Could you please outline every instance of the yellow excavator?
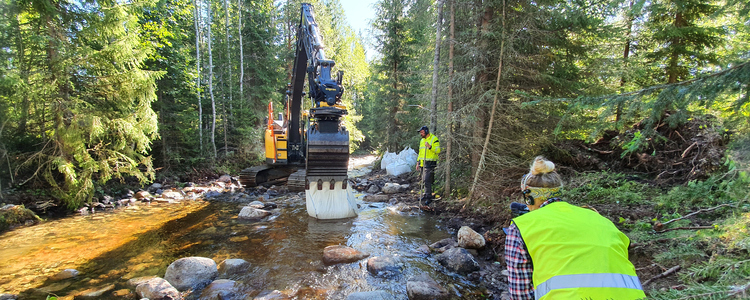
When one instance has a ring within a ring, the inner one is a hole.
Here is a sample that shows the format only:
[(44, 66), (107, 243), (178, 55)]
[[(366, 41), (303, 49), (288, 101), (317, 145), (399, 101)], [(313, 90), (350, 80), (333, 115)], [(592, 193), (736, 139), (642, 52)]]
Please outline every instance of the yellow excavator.
[[(262, 185), (279, 184), (286, 180), (289, 191), (298, 191), (309, 190), (311, 186), (321, 191), (325, 185), (330, 190), (346, 190), (349, 153), (349, 133), (343, 125), (343, 118), (348, 112), (340, 100), (344, 90), (342, 85), (343, 71), (339, 71), (337, 76), (334, 80), (331, 75), (335, 62), (326, 58), (322, 38), (314, 16), (312, 4), (302, 3), (300, 22), (297, 33), (296, 52), (291, 83), (287, 85), (284, 112), (277, 117), (274, 114), (272, 103), (268, 103), (268, 118), (265, 133), (265, 165), (248, 168), (240, 172), (240, 182), (247, 187)], [(308, 96), (311, 100), (311, 107), (308, 111), (302, 112), (302, 97), (306, 78), (307, 76)]]

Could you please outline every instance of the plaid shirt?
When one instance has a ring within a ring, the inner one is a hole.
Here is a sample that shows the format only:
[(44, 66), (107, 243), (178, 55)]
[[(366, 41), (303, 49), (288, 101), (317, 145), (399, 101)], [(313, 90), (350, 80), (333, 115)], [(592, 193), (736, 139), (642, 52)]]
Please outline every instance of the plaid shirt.
[[(505, 260), (507, 266), (510, 298), (513, 300), (534, 300), (534, 285), (532, 280), (533, 270), (533, 265), (531, 257), (521, 236), (520, 232), (515, 223), (511, 222), (507, 232), (505, 243)], [(551, 198), (544, 202), (539, 208), (543, 207), (551, 203), (561, 201), (559, 198)]]

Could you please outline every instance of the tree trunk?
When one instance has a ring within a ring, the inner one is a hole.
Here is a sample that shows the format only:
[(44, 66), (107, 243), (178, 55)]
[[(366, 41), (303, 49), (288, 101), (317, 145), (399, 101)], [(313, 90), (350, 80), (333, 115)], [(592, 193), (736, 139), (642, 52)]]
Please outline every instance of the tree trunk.
[[(481, 141), (484, 136), (484, 132), (487, 118), (487, 112), (481, 107), (477, 110), (475, 115), (477, 119), (474, 125), (472, 142), (477, 144), (471, 145), (473, 148), (471, 152), (472, 166), (472, 172), (475, 174), (479, 167), (479, 163), (481, 159), (481, 148), (476, 145)], [(478, 37), (480, 41), (479, 50), (487, 55), (489, 48), (488, 43), (489, 27), (493, 12), (491, 8), (487, 3), (484, 12), (480, 17), (479, 23), (480, 31), (480, 36)], [(489, 75), (487, 70), (481, 70), (478, 76), (477, 85), (481, 96), (485, 84), (488, 80)]]
[(471, 189), (468, 195), (468, 201), (464, 206), (465, 209), (468, 204), (472, 202), (472, 198), (477, 184), (479, 175), (481, 174), (490, 140), (495, 113), (498, 100), (500, 80), (502, 73), (503, 60), (505, 37), (505, 0), (503, 0), (503, 16), (501, 20), (503, 26), (502, 31), (499, 62), (493, 105), (491, 110), (489, 123), (479, 163), (473, 181)]
[(213, 157), (217, 159), (217, 152), (215, 140), (216, 118), (216, 107), (214, 94), (213, 89), (213, 69), (212, 46), (212, 35), (211, 26), (212, 22), (211, 9), (211, 4), (209, 3), (207, 8), (208, 20), (208, 40), (209, 62), (209, 91), (211, 100), (212, 112), (211, 139), (212, 146), (213, 152)]
[(437, 133), (437, 96), (438, 82), (439, 60), (440, 55), (441, 33), (441, 29), (443, 14), (443, 1), (438, 0), (437, 4), (438, 8), (438, 18), (436, 28), (436, 43), (435, 47), (433, 64), (432, 87), (432, 95), (430, 109), (430, 126), (433, 131)]
[[(226, 79), (228, 90), (228, 95), (227, 99), (229, 106), (229, 110), (224, 115), (224, 123), (230, 122), (231, 118), (232, 110), (232, 102), (233, 97), (232, 92), (232, 65), (230, 45), (229, 25), (229, 0), (224, 0), (225, 18), (225, 28), (226, 42), (227, 64), (227, 68), (228, 78)], [(224, 138), (225, 142), (225, 153), (227, 150), (227, 130), (228, 124), (225, 124)]]
[[(629, 4), (630, 10), (628, 11), (627, 22), (626, 41), (624, 49), (623, 58), (625, 69), (627, 69), (627, 64), (629, 56), (630, 51), (631, 41), (632, 27), (634, 20), (632, 9), (634, 4), (634, 0), (631, 0)], [(622, 108), (622, 104), (618, 102), (616, 110), (616, 118), (615, 122), (617, 123), (621, 120)], [(623, 88), (626, 82), (624, 73), (621, 78), (620, 87)]]
[[(667, 69), (668, 82), (669, 84), (677, 82), (679, 73), (678, 67), (679, 59), (679, 54), (674, 50), (672, 50), (672, 54), (670, 56), (668, 70)], [(675, 28), (681, 28), (685, 26), (682, 12), (681, 14), (679, 11), (675, 16), (674, 24)], [(672, 43), (671, 47), (676, 48), (680, 47), (683, 43), (682, 39), (678, 37), (672, 38)]]
[(198, 101), (199, 121), (199, 128), (200, 152), (203, 153), (203, 142), (202, 113), (203, 115), (202, 106), (201, 95), (200, 91), (201, 83), (201, 73), (202, 75), (200, 64), (201, 59), (200, 52), (200, 32), (199, 27), (200, 11), (199, 4), (198, 0), (194, 0), (195, 10), (195, 18), (194, 22), (195, 30), (196, 62), (197, 75), (196, 82), (196, 88)]
[(242, 113), (244, 106), (244, 91), (243, 87), (244, 81), (244, 53), (243, 49), (242, 28), (242, 12), (243, 4), (242, 0), (238, 0), (238, 31), (240, 54), (240, 76), (239, 81), (240, 103), (240, 113)]
[(447, 119), (446, 134), (443, 136), (446, 141), (446, 169), (445, 190), (444, 195), (447, 199), (451, 199), (451, 157), (453, 133), (452, 129), (453, 119), (453, 101), (452, 103), (453, 89), (454, 61), (453, 61), (455, 37), (455, 17), (454, 4), (455, 0), (451, 0), (450, 15), (451, 22), (450, 27), (449, 54), (448, 73), (448, 89), (447, 96), (448, 100), (447, 111)]

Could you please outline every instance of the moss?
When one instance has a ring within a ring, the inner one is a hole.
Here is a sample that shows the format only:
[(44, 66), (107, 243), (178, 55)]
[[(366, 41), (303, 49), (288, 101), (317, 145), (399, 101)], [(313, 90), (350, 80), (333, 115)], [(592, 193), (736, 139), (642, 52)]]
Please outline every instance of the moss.
[(4, 231), (16, 226), (24, 224), (29, 221), (39, 222), (43, 220), (39, 217), (32, 211), (28, 209), (21, 205), (17, 205), (7, 209), (0, 210), (0, 232)]

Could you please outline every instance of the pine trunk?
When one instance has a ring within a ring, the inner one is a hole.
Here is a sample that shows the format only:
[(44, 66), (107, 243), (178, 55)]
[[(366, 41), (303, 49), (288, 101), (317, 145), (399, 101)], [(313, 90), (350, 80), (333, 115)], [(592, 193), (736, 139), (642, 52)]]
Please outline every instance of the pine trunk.
[(215, 140), (216, 118), (216, 106), (213, 88), (213, 67), (212, 44), (212, 36), (211, 23), (212, 25), (211, 17), (211, 4), (209, 3), (207, 8), (208, 18), (208, 40), (209, 62), (209, 91), (211, 100), (212, 112), (211, 137), (211, 141), (213, 152), (213, 157), (217, 159), (217, 152)]
[(501, 20), (503, 28), (502, 27), (502, 32), (500, 48), (500, 53), (496, 83), (493, 104), (490, 115), (489, 123), (479, 162), (473, 181), (471, 189), (468, 195), (468, 201), (463, 208), (465, 208), (472, 202), (472, 198), (481, 172), (484, 165), (490, 138), (491, 136), (492, 128), (498, 100), (500, 81), (502, 73), (505, 38), (505, 0), (503, 2), (503, 11), (502, 9), (503, 16)]
[(443, 14), (442, 10), (443, 8), (443, 1), (438, 0), (437, 4), (438, 8), (438, 16), (436, 34), (436, 43), (435, 47), (433, 64), (432, 87), (432, 95), (430, 109), (430, 127), (433, 131), (437, 132), (437, 96), (438, 82), (439, 60), (440, 55), (441, 33), (441, 29)]
[[(632, 9), (635, 2), (631, 0), (629, 4), (630, 9), (628, 12), (627, 22), (626, 41), (624, 49), (623, 58), (623, 63), (626, 70), (630, 51), (631, 43), (632, 26), (634, 21), (632, 14)], [(622, 108), (622, 103), (617, 103), (615, 122), (617, 123), (621, 120)], [(625, 75), (622, 75), (620, 83), (620, 87), (623, 88), (626, 82)]]
[(232, 93), (232, 65), (230, 45), (229, 25), (229, 0), (224, 0), (225, 18), (226, 51), (227, 55), (227, 68), (228, 78), (226, 79), (228, 90), (228, 97), (226, 97), (227, 101), (229, 105), (229, 109), (224, 115), (224, 139), (225, 143), (224, 148), (226, 153), (228, 148), (227, 139), (227, 129), (229, 126), (228, 122), (231, 120), (233, 96)]
[(451, 158), (453, 133), (452, 129), (453, 119), (453, 104), (452, 100), (453, 94), (453, 86), (454, 64), (453, 57), (454, 53), (455, 31), (455, 17), (454, 4), (455, 0), (451, 0), (450, 20), (451, 18), (450, 28), (449, 53), (448, 74), (448, 89), (447, 96), (448, 100), (447, 111), (447, 118), (446, 133), (444, 137), (446, 141), (446, 169), (445, 190), (444, 195), (447, 199), (451, 199)]
[(244, 81), (244, 53), (243, 49), (242, 28), (242, 12), (243, 4), (242, 0), (238, 0), (238, 29), (240, 60), (240, 76), (239, 81), (240, 103), (240, 114), (243, 110), (244, 104), (244, 91), (243, 87)]

